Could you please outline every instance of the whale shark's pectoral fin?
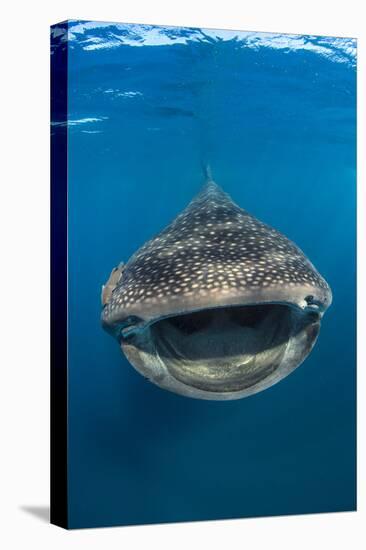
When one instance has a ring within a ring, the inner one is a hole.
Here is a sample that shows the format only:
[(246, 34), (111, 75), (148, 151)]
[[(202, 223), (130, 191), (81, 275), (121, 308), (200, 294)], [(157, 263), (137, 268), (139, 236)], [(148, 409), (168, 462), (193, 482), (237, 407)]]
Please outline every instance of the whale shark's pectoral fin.
[(122, 276), (124, 269), (125, 265), (122, 261), (118, 266), (113, 269), (105, 285), (102, 285), (101, 300), (103, 307), (108, 304), (111, 298), (112, 293), (118, 284)]

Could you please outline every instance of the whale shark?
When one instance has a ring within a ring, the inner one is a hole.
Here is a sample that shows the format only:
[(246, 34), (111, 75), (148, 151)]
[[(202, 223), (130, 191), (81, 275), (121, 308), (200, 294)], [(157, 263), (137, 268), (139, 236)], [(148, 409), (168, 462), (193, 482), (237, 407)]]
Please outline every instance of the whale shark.
[(207, 168), (204, 186), (188, 205), (168, 226), (138, 249), (126, 263), (121, 263), (113, 269), (107, 282), (102, 288), (102, 327), (115, 337), (128, 360), (141, 375), (162, 388), (187, 397), (214, 400), (229, 400), (247, 397), (270, 387), (294, 371), (310, 353), (318, 337), (322, 317), (332, 301), (332, 293), (328, 284), (298, 246), (280, 232), (259, 220), (236, 204), (226, 192), (215, 182)]

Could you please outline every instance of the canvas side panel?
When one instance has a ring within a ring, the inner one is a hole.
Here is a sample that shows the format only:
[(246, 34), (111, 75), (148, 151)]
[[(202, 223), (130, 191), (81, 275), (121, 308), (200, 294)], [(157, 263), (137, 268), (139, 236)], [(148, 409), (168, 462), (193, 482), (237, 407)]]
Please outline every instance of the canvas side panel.
[(68, 30), (67, 21), (51, 27), (51, 389), (51, 523), (67, 528), (68, 524), (67, 458), (67, 114), (68, 50), (67, 42)]

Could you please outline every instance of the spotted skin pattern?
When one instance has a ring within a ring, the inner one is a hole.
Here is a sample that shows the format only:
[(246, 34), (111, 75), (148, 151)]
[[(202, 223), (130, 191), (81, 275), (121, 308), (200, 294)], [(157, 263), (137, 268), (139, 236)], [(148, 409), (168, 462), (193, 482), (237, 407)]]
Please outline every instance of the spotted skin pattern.
[(208, 180), (201, 191), (172, 223), (141, 247), (130, 259), (124, 269), (121, 277), (102, 313), (102, 319), (105, 324), (111, 324), (148, 309), (174, 312), (174, 302), (178, 311), (183, 310), (182, 304), (209, 304), (211, 299), (214, 308), (218, 296), (223, 304), (226, 295), (230, 304), (230, 296), (258, 295), (258, 291), (264, 292), (268, 289), (275, 292), (277, 288), (282, 297), (284, 290), (291, 292), (298, 287), (316, 290), (326, 297), (325, 301), (330, 302), (331, 293), (328, 285), (298, 247), (278, 231), (261, 222), (234, 203), (229, 196), (214, 181)]

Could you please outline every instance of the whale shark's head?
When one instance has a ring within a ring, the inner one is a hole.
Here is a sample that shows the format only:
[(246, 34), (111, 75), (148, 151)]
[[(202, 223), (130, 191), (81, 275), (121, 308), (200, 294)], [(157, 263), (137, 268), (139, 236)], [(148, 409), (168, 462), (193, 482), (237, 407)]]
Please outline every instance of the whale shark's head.
[(102, 325), (117, 338), (128, 360), (143, 375), (161, 387), (186, 396), (220, 400), (241, 398), (265, 389), (286, 376), (298, 366), (310, 352), (318, 335), (322, 316), (332, 300), (330, 287), (299, 248), (282, 234), (258, 220), (236, 205), (210, 178), (201, 191), (172, 223), (138, 250), (126, 264), (114, 269), (102, 293)]

